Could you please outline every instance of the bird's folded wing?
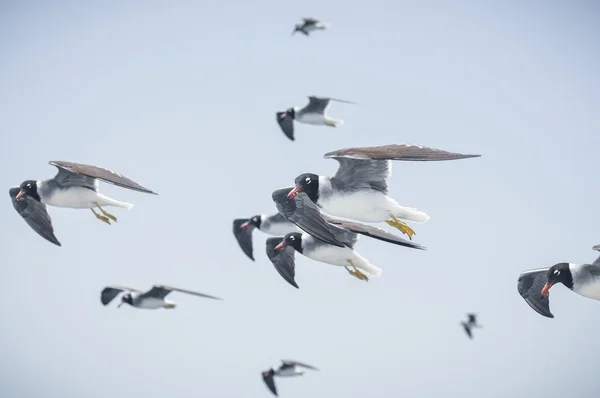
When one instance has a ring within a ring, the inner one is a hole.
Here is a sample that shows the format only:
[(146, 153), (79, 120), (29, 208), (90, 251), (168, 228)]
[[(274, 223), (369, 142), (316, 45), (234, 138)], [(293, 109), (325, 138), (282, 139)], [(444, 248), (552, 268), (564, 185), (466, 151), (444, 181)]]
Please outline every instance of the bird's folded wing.
[(217, 297), (190, 290), (173, 287), (169, 286), (161, 285), (155, 285), (148, 293), (149, 296), (163, 298), (169, 294), (172, 291), (193, 295), (200, 297), (208, 298), (212, 299), (221, 300), (223, 299)]
[(344, 242), (338, 240), (332, 231), (332, 227), (324, 219), (318, 207), (310, 199), (306, 193), (301, 192), (291, 199), (286, 196), (292, 190), (292, 186), (275, 190), (272, 194), (272, 198), (275, 203), (278, 210), (281, 214), (304, 231), (314, 237), (334, 246), (341, 247), (346, 246)]
[(24, 196), (19, 200), (15, 199), (20, 190), (17, 186), (9, 190), (9, 194), (11, 198), (14, 208), (30, 227), (42, 237), (54, 244), (61, 246), (61, 244), (54, 234), (51, 218), (48, 213), (46, 205), (28, 196)]
[(343, 220), (335, 219), (327, 216), (323, 216), (325, 221), (355, 233), (361, 234), (369, 237), (393, 244), (407, 247), (415, 249), (426, 250), (426, 248), (421, 245), (412, 242), (395, 235), (381, 228), (370, 225)]
[(523, 272), (518, 279), (518, 292), (529, 305), (534, 310), (545, 317), (554, 318), (553, 314), (550, 312), (549, 303), (549, 296), (542, 296), (541, 293), (543, 287), (547, 281), (547, 276), (546, 276), (548, 268), (544, 268), (540, 269), (536, 269)]
[(101, 295), (101, 301), (103, 305), (106, 305), (112, 301), (119, 293), (129, 291), (134, 292), (138, 292), (138, 290), (126, 287), (120, 286), (107, 286), (102, 290)]
[(278, 272), (288, 283), (297, 288), (300, 288), (295, 281), (295, 250), (293, 247), (287, 246), (275, 252), (275, 247), (283, 241), (283, 237), (274, 237), (272, 238), (268, 238), (266, 242), (266, 254)]
[(439, 149), (423, 146), (408, 144), (395, 144), (382, 146), (347, 148), (334, 151), (324, 154), (325, 158), (345, 157), (357, 159), (370, 159), (389, 160), (412, 161), (436, 161), (453, 160), (476, 157), (480, 157), (481, 155), (466, 154), (454, 153)]
[[(125, 188), (140, 192), (152, 194), (156, 194), (156, 193), (140, 185), (128, 178), (120, 174), (113, 171), (95, 166), (63, 161), (50, 161), (49, 164), (72, 173), (75, 173), (96, 179)], [(63, 178), (59, 173), (56, 178)]]
[(253, 225), (249, 225), (242, 229), (241, 225), (250, 220), (247, 219), (235, 219), (233, 222), (233, 233), (240, 247), (243, 251), (250, 259), (254, 261), (253, 252), (253, 247), (252, 234), (254, 227)]

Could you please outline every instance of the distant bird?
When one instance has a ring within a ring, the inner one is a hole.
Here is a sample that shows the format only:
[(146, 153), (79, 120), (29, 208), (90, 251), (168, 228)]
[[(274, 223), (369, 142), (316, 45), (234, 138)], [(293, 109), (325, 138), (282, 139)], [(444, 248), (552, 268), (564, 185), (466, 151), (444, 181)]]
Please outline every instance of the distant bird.
[(284, 112), (276, 112), (276, 119), (281, 129), (290, 140), (294, 141), (294, 120), (301, 123), (311, 125), (337, 127), (343, 125), (344, 121), (332, 118), (326, 114), (330, 101), (333, 101), (350, 104), (356, 104), (356, 103), (339, 99), (313, 96), (309, 96), (309, 102), (303, 109), (296, 106), (288, 109)]
[(266, 246), (267, 255), (280, 275), (292, 286), (299, 288), (295, 280), (295, 251), (313, 260), (338, 266), (344, 267), (349, 274), (361, 280), (368, 281), (368, 275), (375, 276), (380, 276), (383, 271), (356, 252), (354, 248), (360, 234), (394, 244), (424, 250), (422, 246), (405, 240), (377, 227), (339, 220), (331, 220), (339, 226), (332, 225), (336, 237), (339, 241), (344, 243), (344, 248), (328, 244), (306, 233), (289, 233), (282, 238), (276, 237), (267, 239)]
[(329, 25), (322, 22), (314, 18), (303, 18), (300, 22), (295, 25), (295, 28), (292, 33), (293, 36), (296, 32), (300, 32), (307, 36), (312, 32), (318, 30), (324, 30), (330, 27)]
[(164, 299), (170, 292), (174, 291), (211, 299), (222, 300), (222, 299), (212, 296), (192, 291), (161, 285), (154, 285), (151, 289), (145, 292), (126, 287), (116, 286), (109, 286), (104, 288), (101, 293), (101, 303), (106, 306), (121, 292), (125, 292), (117, 308), (126, 303), (135, 308), (148, 309), (157, 309), (161, 308), (172, 309), (176, 307), (176, 303)]
[(235, 219), (233, 222), (233, 233), (240, 247), (247, 256), (254, 261), (253, 252), (252, 232), (255, 228), (267, 234), (274, 236), (279, 236), (287, 234), (289, 232), (299, 231), (299, 228), (279, 213), (270, 216), (256, 215), (249, 219)]
[(461, 324), (463, 327), (468, 337), (472, 339), (472, 329), (475, 328), (480, 328), (483, 326), (478, 324), (476, 318), (476, 314), (469, 313), (471, 314), (467, 314), (468, 318), (467, 322), (462, 321)]
[[(593, 263), (589, 264), (558, 263), (548, 268), (542, 268), (526, 271), (521, 274), (518, 279), (518, 292), (533, 309), (540, 314), (546, 317), (552, 318), (554, 317), (549, 308), (549, 292), (552, 286), (558, 283), (561, 283), (571, 290), (580, 295), (595, 300), (600, 300), (600, 256)], [(600, 251), (600, 243), (592, 247), (593, 250)]]
[(281, 360), (277, 365), (273, 367), (268, 370), (262, 372), (262, 376), (265, 383), (271, 392), (276, 396), (278, 395), (274, 379), (274, 376), (281, 377), (294, 377), (303, 375), (305, 372), (304, 368), (312, 370), (318, 371), (318, 369), (312, 366), (295, 361), (289, 360)]
[(388, 196), (387, 179), (391, 176), (392, 160), (413, 161), (440, 161), (462, 159), (482, 156), (454, 153), (428, 147), (407, 144), (342, 149), (325, 154), (324, 158), (331, 158), (339, 161), (339, 167), (333, 178), (310, 173), (300, 174), (295, 180), (295, 188), (287, 195), (291, 198), (304, 191), (312, 201), (328, 214), (364, 222), (385, 222), (412, 238), (415, 231), (399, 219), (422, 223), (431, 218), (427, 214), (414, 208), (404, 207)]
[[(88, 165), (62, 161), (52, 161), (48, 163), (57, 167), (59, 171), (54, 178), (42, 181), (26, 180), (17, 188), (13, 188), (9, 190), (15, 209), (38, 234), (54, 244), (61, 245), (54, 235), (50, 216), (48, 215), (46, 205), (76, 209), (89, 208), (97, 218), (110, 225), (109, 219), (117, 221), (116, 217), (104, 210), (101, 206), (113, 206), (131, 209), (134, 205), (112, 199), (99, 192), (99, 180), (132, 190), (156, 195), (156, 193), (143, 187), (122, 175), (106, 169)], [(94, 208), (98, 208), (102, 214), (97, 214)]]

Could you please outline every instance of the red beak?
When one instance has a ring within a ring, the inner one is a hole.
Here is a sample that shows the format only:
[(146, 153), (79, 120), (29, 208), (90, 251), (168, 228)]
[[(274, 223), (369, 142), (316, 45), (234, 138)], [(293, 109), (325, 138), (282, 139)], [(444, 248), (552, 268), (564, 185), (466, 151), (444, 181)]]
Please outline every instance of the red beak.
[(249, 221), (246, 222), (242, 223), (244, 224), (241, 224), (240, 228), (243, 229), (247, 227), (248, 227), (249, 223)]
[(546, 283), (543, 288), (541, 292), (541, 295), (544, 296), (548, 296), (550, 288), (554, 285), (551, 283)]
[(302, 188), (295, 187), (288, 193), (287, 197), (290, 199), (293, 199), (298, 193), (302, 192)]
[(287, 115), (287, 113), (282, 113), (280, 117), (280, 119), (284, 119)]
[(19, 200), (24, 196), (26, 195), (22, 192), (24, 191), (20, 191), (16, 196), (15, 199), (17, 200)]
[(274, 250), (277, 251), (281, 250), (283, 248), (287, 245), (285, 242), (282, 242), (276, 246)]

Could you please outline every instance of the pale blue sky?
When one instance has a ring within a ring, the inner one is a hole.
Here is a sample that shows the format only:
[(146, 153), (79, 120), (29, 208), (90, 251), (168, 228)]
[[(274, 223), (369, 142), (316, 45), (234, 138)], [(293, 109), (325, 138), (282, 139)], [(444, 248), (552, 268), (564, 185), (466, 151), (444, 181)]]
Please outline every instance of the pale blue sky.
[[(532, 397), (596, 397), (600, 384), (594, 359), (599, 356), (600, 305), (557, 286), (552, 290), (551, 307), (556, 319), (545, 319), (529, 308), (515, 290), (519, 272), (564, 261), (589, 262), (597, 256), (590, 246), (599, 243), (598, 168), (600, 86), (599, 3), (588, 1), (388, 1), (353, 2), (308, 0), (292, 4), (274, 0), (207, 2), (111, 1), (101, 2), (2, 2), (0, 8), (0, 184), (6, 190), (2, 211), (0, 279), (4, 295), (0, 303), (0, 397), (190, 397), (270, 397), (259, 373), (281, 358), (292, 358), (318, 366), (322, 372), (277, 381), (281, 397)], [(479, 159), (427, 164), (395, 163), (389, 191), (400, 203), (427, 211), (432, 220), (416, 228), (415, 240), (430, 250), (409, 250), (363, 238), (355, 248), (385, 273), (364, 283), (335, 267), (298, 258), (296, 275), (300, 290), (293, 289), (278, 275), (264, 253), (264, 235), (255, 233), (255, 264), (244, 257), (231, 232), (232, 218), (276, 212), (269, 195), (304, 171), (332, 175), (338, 164), (321, 156), (340, 147), (411, 143), (482, 155)], [(97, 221), (89, 211), (50, 208), (61, 249), (39, 238), (14, 211), (6, 191), (23, 180), (54, 176), (49, 160), (70, 160), (111, 168), (160, 193), (156, 197), (102, 185), (103, 192), (137, 206), (129, 212), (115, 208), (119, 222), (111, 227)], [(145, 311), (101, 305), (98, 294), (106, 284), (121, 284), (144, 289), (159, 282), (223, 297), (220, 303), (174, 293), (177, 310)], [(274, 112), (305, 103), (312, 94), (348, 99), (364, 105), (332, 104), (330, 113), (346, 121), (340, 129), (299, 126), (294, 144), (279, 131)], [(302, 16), (316, 16), (333, 27), (309, 38), (289, 34)], [(468, 341), (458, 323), (468, 311), (478, 312), (484, 328)]]

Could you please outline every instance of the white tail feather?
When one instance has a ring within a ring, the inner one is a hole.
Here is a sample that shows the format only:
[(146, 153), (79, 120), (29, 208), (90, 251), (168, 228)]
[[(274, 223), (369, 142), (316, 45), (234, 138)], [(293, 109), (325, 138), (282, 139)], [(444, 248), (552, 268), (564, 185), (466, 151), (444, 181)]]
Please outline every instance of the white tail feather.
[(396, 218), (413, 221), (419, 223), (423, 223), (429, 220), (430, 216), (425, 213), (414, 208), (403, 207), (398, 205), (393, 208), (392, 213)]
[(383, 270), (378, 267), (374, 265), (369, 263), (366, 259), (359, 255), (355, 251), (355, 257), (352, 261), (354, 266), (358, 269), (368, 274), (368, 275), (378, 277), (383, 273)]

